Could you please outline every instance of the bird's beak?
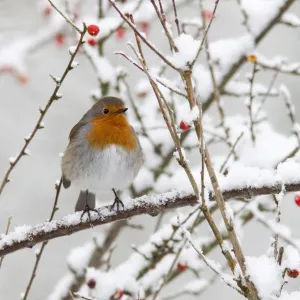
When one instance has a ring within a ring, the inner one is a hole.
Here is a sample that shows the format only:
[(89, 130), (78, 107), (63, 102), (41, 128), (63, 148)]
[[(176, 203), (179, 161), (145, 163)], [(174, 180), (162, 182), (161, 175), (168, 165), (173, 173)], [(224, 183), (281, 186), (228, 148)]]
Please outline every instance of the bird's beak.
[(115, 112), (115, 114), (119, 114), (124, 113), (128, 110), (128, 108), (125, 108), (121, 109)]

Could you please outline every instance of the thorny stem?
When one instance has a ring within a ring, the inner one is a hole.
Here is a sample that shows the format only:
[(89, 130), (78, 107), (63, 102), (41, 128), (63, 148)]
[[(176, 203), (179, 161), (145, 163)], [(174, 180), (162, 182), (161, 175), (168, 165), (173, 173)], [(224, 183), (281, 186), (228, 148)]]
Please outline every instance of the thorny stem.
[[(228, 234), (230, 240), (232, 244), (234, 252), (246, 283), (250, 294), (253, 300), (259, 300), (256, 288), (247, 276), (247, 272), (245, 264), (245, 258), (240, 245), (237, 237), (232, 219), (227, 218), (225, 203), (214, 169), (212, 163), (208, 150), (204, 141), (203, 152), (205, 156), (204, 159), (207, 170), (212, 184), (216, 202), (220, 211), (226, 227)], [(194, 127), (199, 141), (203, 135), (203, 124), (201, 124), (202, 119), (198, 118), (194, 123), (199, 125)], [(234, 267), (233, 259), (231, 255), (228, 251), (223, 251), (223, 252), (228, 261), (231, 268), (235, 268)], [(214, 233), (219, 243), (222, 241), (222, 236), (219, 237)], [(202, 111), (201, 103), (200, 98), (197, 102), (201, 111)], [(221, 249), (223, 250), (223, 241), (220, 245)], [(215, 225), (213, 221), (212, 225)], [(215, 227), (211, 227), (212, 229)]]
[(242, 23), (245, 27), (248, 33), (251, 34), (252, 34), (252, 33), (249, 23), (249, 17), (241, 2), (241, 0), (237, 0), (237, 2), (240, 8), (241, 13), (243, 17), (243, 21)]
[[(22, 299), (22, 300), (26, 300), (29, 294), (31, 287), (36, 276), (36, 272), (42, 255), (44, 250), (47, 245), (48, 241), (44, 241), (40, 249), (37, 253), (36, 255), (36, 259), (34, 267), (28, 284), (23, 298)], [(50, 216), (49, 221), (50, 222), (52, 221), (55, 213), (58, 209), (57, 205), (59, 196), (61, 190), (62, 182), (62, 177), (57, 185), (55, 185), (56, 193), (54, 202)]]
[[(7, 225), (5, 233), (7, 235), (11, 224), (11, 220), (13, 216), (10, 216), (8, 219)], [(4, 258), (5, 257), (1, 257), (0, 262), (0, 268), (1, 268)]]
[[(210, 239), (212, 240), (206, 243), (202, 244), (203, 255), (204, 254), (205, 255), (212, 251), (218, 244), (214, 238)], [(251, 212), (242, 213), (244, 214), (239, 217), (241, 224), (243, 226), (250, 222), (254, 217), (253, 213)], [(172, 273), (168, 282), (175, 279), (180, 275), (182, 274), (182, 272), (175, 269)], [(215, 205), (210, 208), (210, 212), (213, 213), (216, 211), (216, 205)], [(239, 210), (234, 212), (234, 216), (237, 217), (242, 211), (242, 209)], [(199, 219), (196, 225), (197, 226), (203, 222), (205, 218), (199, 218)], [(270, 211), (262, 206), (258, 208), (263, 211)], [(151, 293), (150, 289), (146, 290), (146, 295), (152, 294)], [(224, 240), (228, 239), (228, 235), (224, 234), (223, 237)], [(183, 226), (186, 222), (186, 218), (182, 223)], [(167, 244), (169, 240), (172, 240), (172, 237), (166, 241)], [(236, 282), (240, 285), (240, 281)], [(186, 229), (189, 230), (189, 228)], [(226, 267), (228, 266), (227, 264)]]
[(53, 0), (48, 0), (51, 6), (65, 19), (67, 23), (68, 23), (81, 35), (82, 35), (84, 31), (85, 33), (85, 24), (83, 30), (79, 29), (70, 18), (66, 16), (67, 15), (63, 13), (52, 1)]
[(109, 0), (109, 1), (113, 7), (114, 7), (121, 17), (131, 28), (148, 47), (156, 54), (168, 65), (173, 69), (177, 71), (179, 71), (179, 69), (173, 65), (170, 61), (166, 59), (166, 57), (157, 50), (155, 46), (146, 39), (143, 34), (142, 34), (137, 30), (135, 25), (126, 18), (125, 16), (119, 9), (116, 5), (113, 0)]
[[(205, 39), (205, 47), (206, 57), (213, 85), (214, 94), (218, 110), (220, 116), (221, 124), (220, 124), (224, 131), (226, 138), (226, 142), (230, 148), (233, 148), (231, 143), (230, 140), (229, 133), (229, 129), (225, 124), (225, 113), (223, 107), (221, 103), (221, 97), (216, 78), (213, 64), (211, 55), (209, 49), (209, 44), (208, 35)], [(202, 13), (202, 17), (203, 27), (206, 28), (206, 20), (203, 13), (204, 9), (203, 8), (203, 3), (204, 2), (200, 1), (200, 10)]]
[[(176, 89), (173, 87), (168, 85), (163, 81), (162, 81), (160, 77), (153, 77), (153, 78), (156, 82), (169, 89), (171, 92), (176, 93), (176, 94), (185, 98), (187, 98), (187, 95), (180, 91), (181, 90)], [(127, 56), (124, 52), (120, 51), (116, 51), (114, 54), (123, 56), (126, 59), (141, 71), (144, 72), (144, 69), (134, 60), (130, 57)]]
[(277, 78), (279, 73), (277, 72), (279, 71), (276, 71), (273, 76), (267, 90), (267, 92), (264, 96), (260, 102), (260, 105), (256, 112), (255, 117), (254, 115), (254, 119), (255, 121), (258, 117), (261, 110), (263, 106), (263, 105), (270, 94)]
[(219, 172), (222, 173), (224, 171), (225, 167), (229, 160), (231, 156), (235, 151), (235, 149), (238, 143), (243, 136), (244, 134), (244, 132), (241, 132), (241, 133), (233, 145), (224, 162), (221, 167)]
[(14, 168), (18, 163), (22, 157), (26, 155), (26, 151), (28, 146), (32, 140), (39, 129), (43, 128), (42, 123), (45, 116), (53, 102), (61, 97), (58, 92), (68, 73), (72, 70), (71, 66), (78, 51), (80, 47), (83, 43), (83, 38), (86, 32), (87, 28), (85, 24), (83, 24), (83, 30), (75, 50), (71, 55), (69, 62), (61, 78), (57, 78), (57, 79), (53, 77), (56, 83), (56, 86), (45, 107), (46, 108), (40, 108), (40, 116), (34, 128), (29, 137), (25, 137), (25, 142), (20, 152), (12, 162), (10, 162), (10, 166), (7, 171), (1, 184), (0, 189), (0, 197), (6, 185), (10, 180), (9, 178), (10, 174)]
[(193, 242), (190, 237), (190, 233), (185, 229), (183, 228), (181, 223), (180, 222), (179, 218), (178, 217), (178, 222), (184, 234), (186, 239), (194, 249), (197, 253), (202, 259), (207, 266), (214, 272), (219, 275), (222, 280), (228, 285), (242, 295), (245, 296), (245, 293), (230, 283), (223, 279), (223, 276), (217, 268), (212, 264), (210, 262), (203, 253), (203, 251), (198, 249), (197, 248)]
[[(179, 138), (177, 132), (174, 117), (173, 119), (173, 114), (169, 107), (167, 102), (164, 96), (158, 87), (156, 83), (152, 78), (148, 70), (143, 54), (138, 34), (135, 31), (136, 40), (140, 54), (140, 55), (136, 52), (135, 48), (129, 43), (130, 46), (141, 63), (155, 94), (161, 111), (166, 124), (168, 128), (174, 143), (179, 157), (177, 159), (178, 163), (182, 166), (186, 173), (188, 177), (194, 191), (197, 196), (199, 193), (198, 187), (193, 176), (191, 171), (188, 165), (182, 150)], [(168, 109), (169, 117), (167, 116), (162, 100), (163, 100), (165, 105)]]
[[(117, 238), (122, 229), (128, 224), (126, 220), (121, 220), (121, 221), (113, 223), (109, 229), (107, 233), (106, 237), (101, 247), (97, 245), (94, 250), (89, 259), (88, 266), (88, 267), (92, 267), (96, 268), (100, 267), (102, 258)], [(70, 290), (74, 292), (79, 290), (82, 285), (85, 279), (85, 271), (82, 275), (75, 274), (73, 281), (70, 287)], [(61, 300), (70, 300), (70, 299), (69, 295), (64, 296)]]
[(177, 32), (179, 36), (180, 34), (180, 29), (179, 20), (177, 15), (176, 0), (172, 0), (174, 12), (175, 17), (175, 21), (177, 28)]
[(197, 104), (199, 111), (199, 117), (194, 123), (198, 127), (194, 126), (197, 128), (198, 135), (197, 135), (200, 146), (200, 151), (202, 163), (201, 172), (201, 190), (202, 202), (201, 209), (210, 227), (213, 232), (217, 242), (221, 249), (223, 254), (227, 260), (229, 266), (232, 272), (234, 272), (235, 264), (234, 260), (230, 252), (224, 249), (223, 248), (223, 237), (214, 221), (212, 216), (207, 206), (205, 197), (204, 188), (204, 176), (206, 159), (205, 143), (203, 131), (203, 125), (202, 104), (199, 95), (197, 99)]
[(129, 84), (127, 82), (125, 78), (122, 79), (122, 80), (125, 86), (127, 92), (128, 98), (130, 102), (133, 109), (133, 111), (137, 120), (139, 121), (141, 128), (141, 132), (143, 136), (147, 137), (147, 138), (151, 144), (154, 150), (157, 152), (159, 151), (159, 153), (156, 153), (160, 155), (160, 148), (155, 143), (151, 137), (149, 136), (145, 125), (142, 117), (139, 112), (137, 105), (136, 105), (130, 90)]
[[(276, 195), (272, 195), (274, 201), (276, 205), (276, 212), (275, 221), (278, 225), (280, 222), (281, 213), (280, 206), (280, 200), (277, 199)], [(275, 261), (278, 256), (278, 233), (275, 233), (274, 236), (274, 260), (275, 258)]]
[[(254, 40), (254, 44), (257, 45), (263, 40), (270, 31), (280, 20), (282, 16), (292, 5), (296, 0), (285, 0), (285, 1), (280, 8), (279, 6), (278, 12), (273, 18), (269, 20), (269, 21), (261, 31), (256, 35)], [(230, 68), (222, 77), (219, 85), (219, 89), (222, 94), (226, 85), (232, 78), (246, 61), (246, 56), (242, 56), (238, 58), (237, 59), (237, 60), (232, 63)], [(212, 91), (205, 102), (203, 104), (203, 110), (204, 112), (210, 107), (213, 102), (214, 98), (214, 94), (213, 91)]]
[[(171, 51), (179, 52), (178, 51), (178, 50), (174, 43), (174, 41), (166, 25), (166, 19), (164, 13), (163, 15), (162, 5), (161, 8), (161, 14), (160, 14), (157, 6), (155, 2), (155, 0), (151, 0), (151, 2), (156, 12), (157, 16), (160, 21), (163, 28), (166, 36), (168, 39)], [(162, 3), (159, 0), (160, 4)]]
[[(161, 291), (166, 283), (168, 282), (170, 278), (175, 265), (180, 255), (187, 243), (187, 242), (186, 238), (183, 242), (183, 243), (179, 249), (178, 250), (169, 268), (167, 273), (164, 277), (163, 281), (156, 292), (155, 292), (153, 297), (152, 300), (158, 299), (157, 298), (158, 296)], [(191, 227), (190, 231), (193, 232), (198, 222), (198, 220), (200, 216), (201, 211), (199, 211), (198, 215), (195, 219)]]
[(249, 100), (249, 104), (247, 104), (248, 112), (249, 112), (250, 128), (251, 138), (254, 145), (255, 143), (255, 139), (256, 139), (254, 131), (254, 126), (253, 107), (253, 100), (255, 97), (255, 95), (253, 95), (253, 87), (254, 83), (255, 75), (258, 70), (256, 68), (256, 60), (253, 64), (253, 69), (252, 74), (250, 80), (250, 91)]
[(290, 118), (293, 128), (293, 134), (294, 134), (296, 138), (298, 143), (298, 147), (300, 147), (300, 134), (296, 127), (297, 127), (296, 115), (295, 114), (295, 109), (293, 106), (293, 105), (288, 97), (285, 93), (282, 93), (283, 95), (284, 100), (286, 108), (287, 108), (289, 118)]
[(207, 148), (205, 148), (205, 156), (206, 154), (205, 160), (206, 166), (210, 177), (214, 192), (216, 201), (219, 208), (227, 230), (229, 238), (232, 244), (234, 252), (246, 283), (250, 294), (253, 300), (259, 300), (256, 288), (247, 275), (247, 272), (245, 262), (245, 258), (236, 234), (234, 226), (232, 219), (228, 219), (226, 213), (225, 201), (221, 192), (215, 172), (212, 166), (212, 162)]
[(215, 14), (220, 0), (216, 0), (215, 3), (214, 9), (212, 13), (212, 16), (209, 22), (207, 27), (204, 31), (204, 35), (201, 42), (196, 55), (194, 59), (191, 64), (190, 69), (192, 69), (198, 58), (203, 47), (203, 45), (206, 39), (207, 35), (212, 23), (214, 18), (215, 18)]

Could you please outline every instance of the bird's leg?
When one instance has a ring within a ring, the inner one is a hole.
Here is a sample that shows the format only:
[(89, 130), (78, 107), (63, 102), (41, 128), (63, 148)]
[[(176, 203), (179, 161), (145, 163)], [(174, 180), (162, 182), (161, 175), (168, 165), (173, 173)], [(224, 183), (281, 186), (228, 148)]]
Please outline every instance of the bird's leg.
[(88, 190), (86, 190), (85, 195), (85, 200), (86, 204), (84, 209), (81, 215), (81, 222), (83, 217), (87, 212), (88, 216), (90, 225), (92, 228), (93, 226), (91, 223), (91, 218), (90, 211), (93, 211), (98, 213), (98, 215), (100, 215), (99, 211), (93, 208), (90, 208), (88, 204), (88, 194), (89, 194)]
[(114, 209), (115, 204), (117, 206), (117, 210), (119, 213), (119, 207), (120, 203), (121, 205), (124, 210), (124, 205), (123, 203), (118, 196), (115, 190), (116, 189), (112, 189), (113, 192), (115, 196), (115, 198), (114, 202), (111, 207), (111, 210)]

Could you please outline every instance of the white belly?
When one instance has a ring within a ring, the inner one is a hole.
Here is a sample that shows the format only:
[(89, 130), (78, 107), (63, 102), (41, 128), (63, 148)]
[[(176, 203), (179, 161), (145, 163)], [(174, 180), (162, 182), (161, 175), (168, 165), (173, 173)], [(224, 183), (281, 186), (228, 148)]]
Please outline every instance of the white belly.
[(77, 166), (73, 165), (73, 170), (76, 175), (71, 181), (82, 190), (86, 190), (87, 189), (94, 192), (111, 189), (122, 190), (130, 185), (137, 174), (140, 167), (139, 161), (136, 157), (137, 152), (128, 152), (117, 146), (112, 146), (100, 151), (92, 151), (92, 153), (81, 158), (81, 160)]

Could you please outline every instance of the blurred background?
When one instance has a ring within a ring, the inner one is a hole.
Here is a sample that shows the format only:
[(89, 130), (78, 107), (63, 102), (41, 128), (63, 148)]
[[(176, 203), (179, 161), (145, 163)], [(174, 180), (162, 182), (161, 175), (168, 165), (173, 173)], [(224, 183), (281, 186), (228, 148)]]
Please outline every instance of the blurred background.
[[(11, 175), (12, 182), (8, 184), (0, 198), (0, 231), (5, 232), (8, 217), (13, 215), (11, 228), (17, 225), (40, 223), (49, 217), (55, 194), (54, 184), (60, 177), (60, 160), (59, 153), (63, 152), (68, 142), (69, 131), (91, 105), (90, 91), (97, 85), (93, 71), (86, 58), (81, 55), (76, 58), (81, 65), (68, 75), (61, 89), (64, 96), (52, 106), (45, 119), (45, 128), (39, 131), (30, 145), (31, 156), (23, 158)], [(45, 105), (54, 88), (54, 84), (48, 74), (61, 75), (69, 59), (68, 46), (76, 43), (70, 38), (66, 38), (61, 45), (54, 35), (29, 52), (25, 59), (26, 77), (20, 79), (5, 73), (0, 75), (0, 175), (3, 176), (9, 165), (8, 158), (16, 155), (23, 144), (25, 136), (29, 134), (39, 116), (38, 107)], [(55, 285), (67, 270), (66, 258), (71, 248), (82, 244), (97, 233), (106, 229), (102, 226), (51, 241), (43, 254), (36, 278), (28, 299), (35, 300), (46, 299)], [(40, 29), (47, 26), (36, 1), (22, 0), (11, 1), (7, 0), (0, 0), (0, 62), (3, 49), (9, 49), (10, 45), (21, 38), (32, 35)], [(0, 299), (9, 300), (20, 299), (20, 295), (25, 289), (31, 274), (35, 259), (34, 249), (25, 249), (5, 257), (0, 273)], [(257, 49), (267, 57), (273, 57), (279, 54), (288, 57), (291, 62), (299, 61), (300, 37), (299, 30), (277, 25)], [(236, 1), (220, 0), (217, 15), (209, 35), (212, 41), (219, 38), (236, 37), (244, 32), (244, 28), (236, 25), (241, 24), (241, 16)], [(124, 261), (132, 251), (129, 245), (134, 244), (139, 245), (148, 239), (148, 234), (152, 233), (156, 219), (148, 216), (136, 217), (132, 222), (145, 225), (145, 232), (140, 231), (124, 230), (117, 242), (117, 246), (113, 258), (113, 265)], [(270, 243), (268, 231), (253, 222), (246, 227), (242, 244), (247, 255), (258, 255), (265, 252)], [(124, 59), (114, 55), (114, 51), (121, 50), (129, 52), (125, 39), (111, 38), (106, 45), (105, 52), (110, 61), (125, 67), (130, 75), (128, 79), (132, 87), (142, 75)], [(280, 97), (269, 98), (266, 109), (272, 124), (278, 132), (285, 133), (290, 131), (290, 123), (284, 110), (284, 103)], [(282, 209), (282, 222), (291, 227), (294, 236), (299, 238), (300, 208), (296, 210), (291, 197), (286, 197)], [(62, 190), (59, 201), (59, 210), (56, 215), (56, 219), (73, 212), (78, 191), (74, 189)], [(299, 77), (280, 74), (276, 84), (285, 83), (291, 92), (297, 115), (300, 116), (299, 88)], [(242, 299), (222, 283), (217, 282), (216, 286), (210, 289), (203, 295), (203, 299)], [(149, 38), (164, 52), (168, 52), (168, 47), (163, 38), (158, 21), (150, 23)], [(230, 114), (247, 113), (242, 99), (226, 97), (225, 110)], [(194, 18), (194, 3), (180, 10), (180, 18)], [(85, 5), (87, 15), (96, 9), (97, 1), (88, 0)], [(271, 78), (269, 73), (261, 73), (258, 80), (267, 85)], [(300, 17), (300, 4), (298, 0), (291, 10)], [(157, 58), (147, 51), (150, 62), (157, 62)], [(207, 8), (212, 9), (214, 1), (204, 1)], [(240, 73), (250, 72), (247, 65)], [(300, 280), (291, 283), (299, 288)], [(212, 109), (210, 112), (213, 118), (216, 113)], [(179, 299), (191, 299), (185, 296)], [(201, 230), (207, 231), (205, 227)]]

